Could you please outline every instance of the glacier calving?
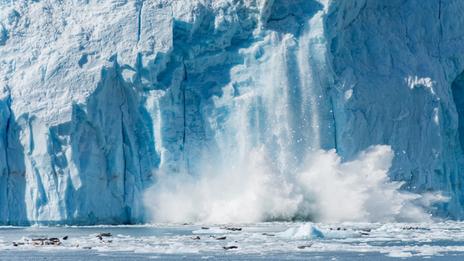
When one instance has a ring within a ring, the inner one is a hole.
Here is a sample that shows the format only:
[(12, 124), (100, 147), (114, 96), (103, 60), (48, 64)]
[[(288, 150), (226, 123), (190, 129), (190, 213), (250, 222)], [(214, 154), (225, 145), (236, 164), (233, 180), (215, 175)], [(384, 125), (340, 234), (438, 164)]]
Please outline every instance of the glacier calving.
[(306, 154), (318, 149), (335, 149), (344, 160), (352, 160), (362, 151), (376, 144), (390, 145), (395, 153), (390, 175), (393, 180), (405, 182), (403, 189), (417, 193), (440, 191), (451, 199), (434, 210), (436, 215), (457, 219), (464, 218), (463, 161), (464, 127), (464, 47), (462, 35), (464, 2), (458, 0), (442, 1), (401, 0), (381, 1), (355, 0), (216, 0), (55, 1), (0, 1), (0, 224), (56, 223), (79, 224), (143, 222), (146, 215), (142, 200), (144, 191), (161, 176), (187, 172), (194, 176), (202, 172), (205, 156), (219, 166), (225, 161), (240, 162), (258, 147), (265, 151), (276, 169), (285, 174), (298, 169)]

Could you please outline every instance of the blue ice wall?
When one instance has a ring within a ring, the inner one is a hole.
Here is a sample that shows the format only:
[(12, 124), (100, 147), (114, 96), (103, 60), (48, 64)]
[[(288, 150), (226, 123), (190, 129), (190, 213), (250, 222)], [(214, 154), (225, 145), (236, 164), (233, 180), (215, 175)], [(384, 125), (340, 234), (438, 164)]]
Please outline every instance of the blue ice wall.
[(0, 2), (0, 90), (4, 90), (0, 102), (0, 224), (55, 223), (82, 224), (143, 222), (145, 215), (142, 203), (143, 191), (155, 181), (157, 175), (174, 175), (187, 172), (195, 176), (201, 171), (200, 160), (206, 153), (215, 162), (227, 160), (232, 152), (245, 157), (251, 148), (262, 146), (279, 170), (287, 174), (298, 168), (307, 153), (316, 149), (335, 149), (347, 161), (372, 144), (389, 144), (396, 152), (391, 177), (405, 182), (404, 189), (416, 192), (441, 191), (452, 199), (439, 207), (435, 214), (453, 218), (463, 218), (462, 161), (462, 76), (464, 61), (462, 37), (464, 3), (460, 1), (369, 1), (365, 0), (331, 1), (300, 0), (198, 1), (77, 1), (70, 3), (56, 0), (49, 3), (24, 1)]
[(390, 144), (396, 153), (391, 173), (392, 179), (406, 181), (405, 188), (414, 191), (423, 191), (442, 190), (451, 197), (450, 203), (442, 205), (441, 214), (445, 216), (462, 217), (462, 151), (458, 138), (459, 113), (461, 110), (460, 93), (453, 83), (463, 70), (463, 58), (460, 54), (463, 47), (460, 41), (460, 29), (463, 25), (463, 19), (454, 16), (453, 12), (464, 9), (464, 4), (459, 1), (340, 1), (330, 6), (326, 21), (327, 36), (330, 40), (330, 60), (335, 78), (334, 87), (335, 91), (338, 152), (349, 158), (359, 150), (374, 144)]

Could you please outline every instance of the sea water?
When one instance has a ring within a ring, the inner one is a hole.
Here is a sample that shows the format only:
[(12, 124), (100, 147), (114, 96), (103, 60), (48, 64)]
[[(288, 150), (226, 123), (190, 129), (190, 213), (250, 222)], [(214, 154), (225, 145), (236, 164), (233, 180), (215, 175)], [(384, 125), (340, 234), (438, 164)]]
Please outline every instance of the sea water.
[[(406, 258), (414, 260), (429, 258), (440, 260), (462, 260), (464, 256), (464, 222), (407, 223), (339, 223), (329, 224), (301, 222), (270, 222), (262, 223), (234, 225), (178, 224), (160, 224), (121, 226), (61, 227), (0, 227), (0, 260), (34, 260), (48, 258), (55, 260), (84, 259), (89, 260), (145, 260), (151, 259), (170, 260), (201, 260), (205, 259), (234, 260), (299, 260), (303, 259), (338, 260), (389, 260), (395, 258)], [(53, 237), (60, 238), (61, 245), (34, 245), (30, 243), (32, 239)], [(97, 237), (102, 233), (110, 233), (111, 236)]]

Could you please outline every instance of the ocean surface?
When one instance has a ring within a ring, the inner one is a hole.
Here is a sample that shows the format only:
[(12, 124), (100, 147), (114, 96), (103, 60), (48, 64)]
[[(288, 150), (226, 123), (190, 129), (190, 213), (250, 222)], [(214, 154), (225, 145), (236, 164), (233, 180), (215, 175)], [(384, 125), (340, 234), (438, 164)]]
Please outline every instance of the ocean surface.
[(397, 259), (420, 260), (428, 259), (439, 260), (464, 260), (464, 222), (408, 223), (348, 223), (328, 224), (293, 222), (271, 222), (241, 225), (170, 224), (135, 225), (131, 226), (99, 226), (77, 227), (69, 226), (49, 227), (43, 226), (21, 227), (0, 227), (0, 260), (173, 260), (203, 260), (207, 259), (222, 260), (389, 260)]

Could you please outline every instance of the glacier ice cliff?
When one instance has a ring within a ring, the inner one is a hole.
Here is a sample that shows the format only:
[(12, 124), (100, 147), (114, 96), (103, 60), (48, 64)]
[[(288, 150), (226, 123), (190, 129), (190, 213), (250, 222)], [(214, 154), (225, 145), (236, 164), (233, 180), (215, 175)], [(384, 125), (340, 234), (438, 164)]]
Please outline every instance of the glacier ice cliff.
[(205, 158), (219, 165), (226, 161), (239, 162), (257, 147), (265, 151), (273, 168), (286, 175), (299, 168), (308, 153), (318, 149), (334, 149), (343, 160), (354, 160), (361, 151), (378, 144), (390, 145), (395, 153), (389, 175), (392, 180), (404, 182), (402, 189), (416, 193), (440, 191), (451, 199), (432, 210), (437, 216), (459, 219), (464, 217), (463, 163), (464, 135), (464, 17), (464, 2), (457, 0), (441, 1), (402, 0), (380, 1), (356, 0), (210, 0), (60, 1), (56, 0), (20, 1), (0, 0), (0, 224), (62, 223), (70, 224), (123, 223), (143, 222), (147, 217), (142, 195), (160, 176), (186, 172), (195, 177), (203, 171)]

